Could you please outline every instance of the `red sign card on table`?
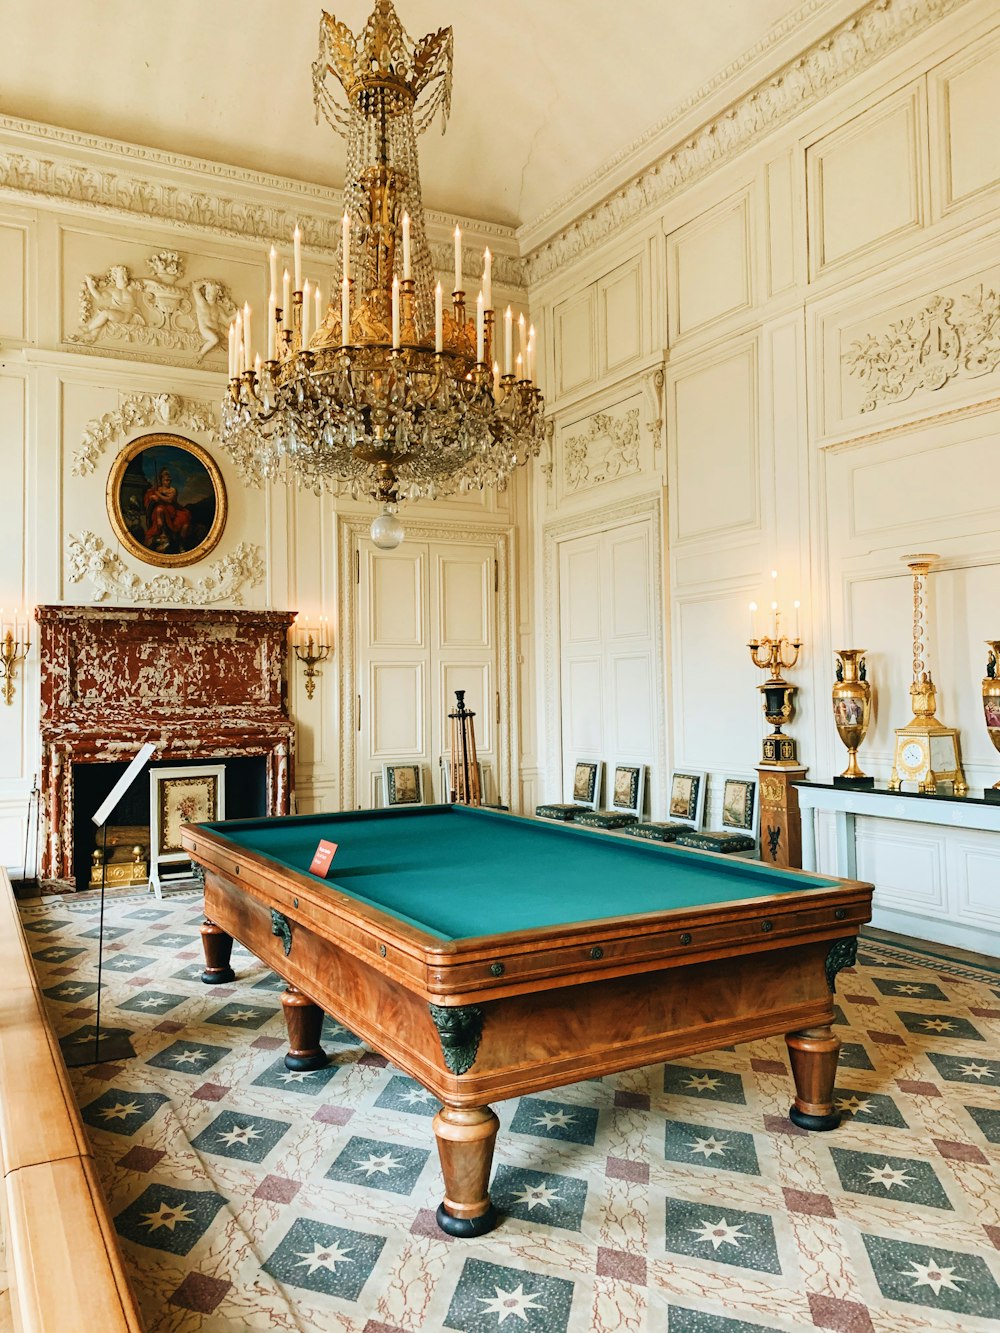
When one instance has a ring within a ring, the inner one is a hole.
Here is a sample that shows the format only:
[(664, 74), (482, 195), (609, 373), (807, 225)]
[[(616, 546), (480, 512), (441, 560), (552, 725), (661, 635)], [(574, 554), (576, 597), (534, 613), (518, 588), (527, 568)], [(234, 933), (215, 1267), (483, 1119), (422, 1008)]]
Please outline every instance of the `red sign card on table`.
[(309, 868), (311, 873), (325, 878), (337, 849), (338, 844), (325, 840), (320, 840), (315, 854)]

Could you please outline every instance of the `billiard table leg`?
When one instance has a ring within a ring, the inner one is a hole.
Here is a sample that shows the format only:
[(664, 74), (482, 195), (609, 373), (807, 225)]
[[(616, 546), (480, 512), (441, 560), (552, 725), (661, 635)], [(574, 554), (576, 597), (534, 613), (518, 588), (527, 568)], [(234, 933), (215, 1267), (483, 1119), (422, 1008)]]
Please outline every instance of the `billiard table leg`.
[(433, 1125), (445, 1183), (445, 1196), (436, 1213), (437, 1224), (447, 1233), (460, 1238), (476, 1237), (493, 1230), (499, 1221), (488, 1192), (494, 1146), (500, 1121), (490, 1107), (458, 1108), (444, 1105), (435, 1117)]
[(820, 1131), (832, 1130), (840, 1124), (841, 1116), (833, 1107), (833, 1094), (841, 1042), (828, 1025), (787, 1034), (785, 1038), (789, 1053), (796, 1094), (795, 1101), (788, 1114), (792, 1123), (807, 1130)]
[(284, 1058), (286, 1068), (296, 1071), (310, 1071), (325, 1067), (330, 1059), (320, 1046), (320, 1038), (324, 1011), (306, 995), (291, 984), (282, 994), (281, 999), (289, 1040), (289, 1049)]
[(220, 984), (235, 981), (235, 974), (230, 965), (233, 938), (210, 920), (205, 919), (200, 929), (206, 966), (201, 975), (201, 980), (207, 984)]

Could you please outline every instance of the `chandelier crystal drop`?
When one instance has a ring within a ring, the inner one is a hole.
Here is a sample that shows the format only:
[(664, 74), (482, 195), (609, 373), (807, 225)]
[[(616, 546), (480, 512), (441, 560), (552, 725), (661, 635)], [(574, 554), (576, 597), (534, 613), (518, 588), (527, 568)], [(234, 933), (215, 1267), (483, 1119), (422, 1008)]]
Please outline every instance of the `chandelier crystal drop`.
[(453, 41), (450, 27), (411, 42), (389, 0), (378, 0), (361, 35), (323, 12), (313, 80), (315, 107), (348, 142), (338, 289), (323, 309), (318, 288), (302, 280), (301, 237), (296, 227), (293, 272), (279, 286), (277, 254), (272, 246), (266, 358), (253, 354), (250, 307), (237, 314), (230, 331), (229, 383), (223, 406), (222, 439), (244, 476), (255, 482), (280, 477), (311, 489), (374, 499), (383, 507), (377, 523), (387, 546), (402, 539), (396, 507), (401, 501), (505, 485), (513, 469), (538, 453), (543, 433), (543, 398), (534, 385), (535, 333), (505, 310), (501, 336), (493, 306), (491, 254), (486, 250), (479, 294), (467, 307), (462, 275), (462, 237), (456, 226), (454, 288), (447, 306), (434, 274), (424, 221), (415, 139), (441, 111), (443, 129), (450, 109)]

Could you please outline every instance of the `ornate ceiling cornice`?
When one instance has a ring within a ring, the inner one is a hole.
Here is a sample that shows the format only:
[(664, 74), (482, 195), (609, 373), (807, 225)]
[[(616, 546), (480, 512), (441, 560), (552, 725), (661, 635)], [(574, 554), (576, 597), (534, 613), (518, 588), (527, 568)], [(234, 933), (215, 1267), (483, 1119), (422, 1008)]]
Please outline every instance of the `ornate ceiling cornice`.
[[(657, 206), (711, 170), (751, 147), (755, 140), (768, 134), (937, 20), (965, 4), (969, 0), (873, 0), (712, 119), (703, 123), (693, 134), (656, 157), (618, 189), (546, 239), (534, 243), (526, 257), (528, 283), (537, 283), (652, 207)], [(584, 193), (629, 157), (641, 159), (672, 125), (692, 109), (689, 102), (666, 124), (657, 125), (582, 185), (577, 193)], [(536, 221), (518, 230), (523, 245), (542, 233), (546, 219), (555, 219), (568, 203), (564, 199)], [(733, 68), (719, 76), (716, 85), (733, 76)]]
[[(45, 199), (73, 209), (119, 216), (125, 214), (169, 227), (205, 231), (240, 239), (287, 244), (296, 224), (300, 225), (306, 247), (335, 254), (340, 241), (341, 194), (337, 190), (100, 137), (0, 115), (0, 191), (21, 200)], [(524, 286), (524, 268), (514, 230), (507, 226), (425, 210), (433, 263), (441, 270), (450, 273), (452, 260), (451, 231), (457, 221), (476, 244), (488, 242), (494, 254), (493, 273), (496, 283), (515, 287)], [(467, 273), (474, 276), (476, 257), (472, 244), (466, 247)]]

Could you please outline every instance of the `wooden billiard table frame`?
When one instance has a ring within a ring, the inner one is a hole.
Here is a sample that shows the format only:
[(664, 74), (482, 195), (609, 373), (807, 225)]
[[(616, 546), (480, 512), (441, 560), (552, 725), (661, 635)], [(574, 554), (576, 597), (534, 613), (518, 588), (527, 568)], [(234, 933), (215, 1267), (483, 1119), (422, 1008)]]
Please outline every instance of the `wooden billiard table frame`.
[[(854, 961), (858, 929), (871, 915), (872, 885), (803, 874), (824, 887), (448, 942), (239, 844), (210, 826), (191, 826), (183, 832), (184, 847), (205, 873), (205, 982), (231, 981), (230, 954), (234, 937), (290, 984), (282, 998), (290, 1037), (289, 1068), (318, 1068), (328, 1060), (318, 1043), (323, 1013), (328, 1012), (433, 1093), (443, 1104), (433, 1123), (446, 1185), (437, 1221), (454, 1235), (478, 1235), (497, 1224), (487, 1188), (498, 1121), (487, 1103), (776, 1034), (785, 1034), (795, 1086), (791, 1118), (805, 1129), (830, 1130), (840, 1121), (831, 1104), (840, 1041), (832, 1032), (835, 973)], [(662, 855), (665, 875), (679, 858), (710, 857), (731, 873), (732, 862), (721, 856), (650, 844), (651, 855)], [(610, 835), (560, 828), (561, 836), (606, 839)]]

